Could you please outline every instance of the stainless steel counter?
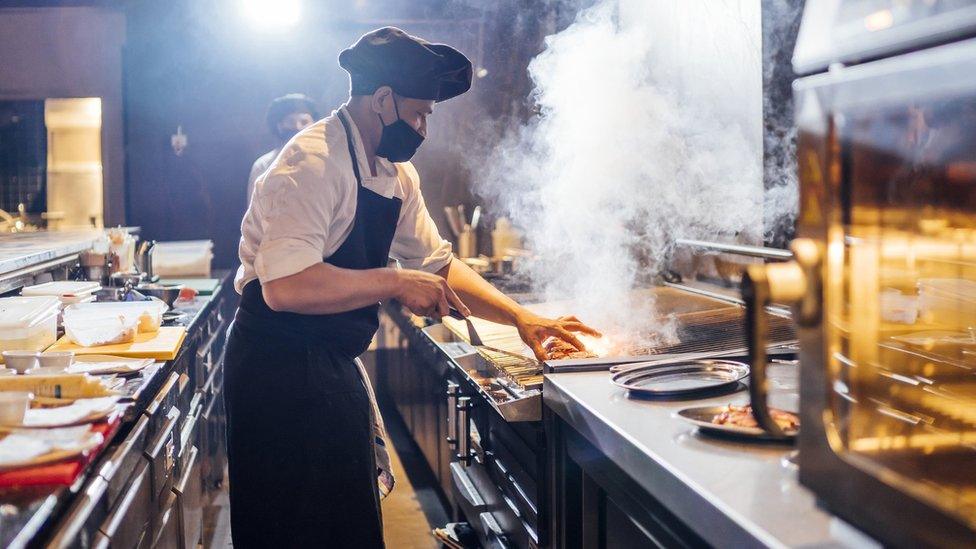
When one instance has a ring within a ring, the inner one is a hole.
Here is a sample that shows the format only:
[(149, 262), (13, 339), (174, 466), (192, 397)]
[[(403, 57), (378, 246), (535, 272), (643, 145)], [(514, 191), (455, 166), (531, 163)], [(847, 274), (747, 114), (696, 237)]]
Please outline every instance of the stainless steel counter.
[(698, 434), (696, 429), (675, 416), (676, 411), (689, 406), (749, 403), (746, 391), (704, 400), (675, 402), (629, 399), (626, 391), (611, 384), (606, 372), (547, 374), (543, 391), (545, 404), (637, 483), (710, 544), (725, 547), (771, 546), (778, 547), (872, 546), (872, 542), (848, 525), (817, 507), (813, 494), (798, 484), (795, 466), (788, 461), (793, 447), (780, 444), (753, 444), (715, 438)]
[(95, 239), (101, 235), (104, 231), (94, 229), (81, 231), (20, 233), (10, 234), (0, 234), (0, 275), (26, 268), (48, 261), (78, 253), (90, 248)]

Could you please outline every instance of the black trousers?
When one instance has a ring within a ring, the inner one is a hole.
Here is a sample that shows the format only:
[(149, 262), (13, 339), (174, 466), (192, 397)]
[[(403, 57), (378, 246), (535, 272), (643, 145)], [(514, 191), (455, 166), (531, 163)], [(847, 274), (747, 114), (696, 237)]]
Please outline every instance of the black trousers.
[(295, 338), (284, 338), (241, 322), (239, 314), (229, 337), (225, 376), (232, 539), (236, 548), (271, 547), (383, 548), (383, 536), (372, 439), (369, 398), (354, 361), (322, 345)]

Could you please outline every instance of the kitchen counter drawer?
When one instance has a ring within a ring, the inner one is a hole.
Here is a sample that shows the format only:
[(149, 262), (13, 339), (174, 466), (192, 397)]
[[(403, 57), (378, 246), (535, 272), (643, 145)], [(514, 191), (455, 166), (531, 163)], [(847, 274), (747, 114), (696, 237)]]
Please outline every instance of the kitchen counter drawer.
[(55, 529), (52, 538), (44, 547), (57, 549), (68, 548), (85, 548), (90, 546), (92, 541), (99, 532), (98, 528), (104, 521), (108, 514), (108, 508), (106, 502), (106, 496), (108, 484), (104, 479), (96, 475), (81, 491)]
[(144, 453), (147, 446), (149, 417), (140, 416), (124, 440), (112, 450), (110, 455), (105, 459), (98, 474), (108, 482), (107, 501), (109, 506), (114, 506), (119, 498), (125, 490), (133, 473), (140, 464), (144, 462)]
[(189, 457), (182, 477), (173, 489), (177, 497), (177, 512), (179, 521), (180, 539), (180, 548), (185, 549), (195, 549), (201, 537), (204, 505), (200, 455), (197, 447), (193, 446), (187, 453)]
[(151, 515), (152, 493), (149, 465), (144, 459), (137, 470), (133, 481), (105, 522), (101, 527), (101, 531), (111, 546), (128, 548), (141, 546), (149, 529)]
[(178, 434), (175, 430), (181, 413), (175, 408), (171, 408), (163, 428), (146, 450), (145, 455), (149, 463), (149, 474), (151, 482), (153, 505), (153, 511), (162, 512), (170, 491), (173, 481), (173, 476), (178, 448)]

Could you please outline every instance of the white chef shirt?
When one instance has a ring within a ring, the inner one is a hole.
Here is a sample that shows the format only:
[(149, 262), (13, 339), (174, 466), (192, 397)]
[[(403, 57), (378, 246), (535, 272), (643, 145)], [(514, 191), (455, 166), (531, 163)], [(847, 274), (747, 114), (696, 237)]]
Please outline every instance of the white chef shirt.
[(270, 166), (280, 151), (280, 148), (276, 148), (260, 156), (253, 164), (248, 178), (247, 195), (248, 204), (250, 203), (257, 178), (264, 174)]
[[(241, 294), (245, 285), (256, 278), (264, 283), (298, 273), (332, 255), (351, 232), (357, 204), (357, 183), (352, 167), (345, 130), (338, 117), (334, 114), (305, 128), (290, 140), (265, 173), (258, 177), (251, 203), (243, 219), (239, 254), (242, 264), (235, 278), (235, 288)], [(342, 107), (350, 122), (355, 149), (364, 186), (386, 198), (397, 197), (403, 201), (390, 253), (404, 268), (436, 273), (451, 261), (451, 244), (440, 236), (421, 195), (419, 176), (411, 163), (393, 163), (381, 158), (376, 159), (376, 177), (371, 176), (363, 145), (358, 130)]]

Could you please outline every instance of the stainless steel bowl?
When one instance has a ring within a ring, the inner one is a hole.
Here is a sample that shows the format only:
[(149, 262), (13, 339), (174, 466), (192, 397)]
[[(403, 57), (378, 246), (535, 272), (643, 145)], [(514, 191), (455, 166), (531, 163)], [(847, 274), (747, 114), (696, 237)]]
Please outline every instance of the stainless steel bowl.
[(152, 283), (138, 285), (133, 289), (144, 295), (157, 298), (163, 301), (172, 309), (174, 303), (178, 298), (182, 289), (184, 288), (184, 284), (166, 284)]

